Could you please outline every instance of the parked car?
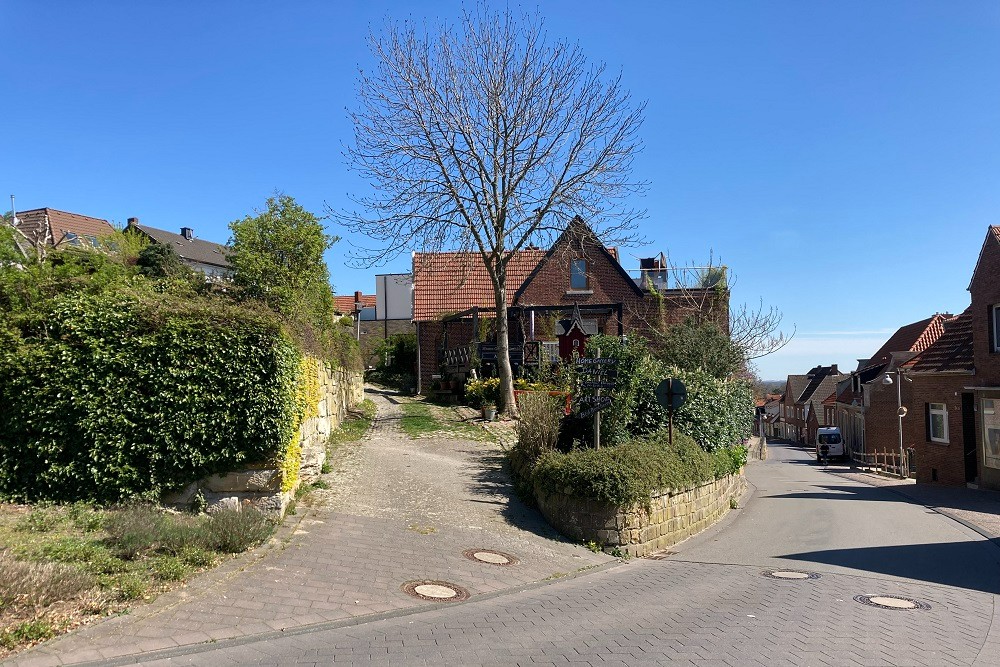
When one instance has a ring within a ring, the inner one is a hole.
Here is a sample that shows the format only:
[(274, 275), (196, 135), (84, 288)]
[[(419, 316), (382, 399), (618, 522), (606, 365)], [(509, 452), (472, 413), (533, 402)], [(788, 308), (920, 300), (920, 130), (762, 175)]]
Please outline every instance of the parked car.
[(839, 428), (835, 427), (821, 427), (817, 429), (816, 440), (816, 455), (818, 461), (824, 461), (835, 458), (841, 459), (846, 458), (843, 438)]

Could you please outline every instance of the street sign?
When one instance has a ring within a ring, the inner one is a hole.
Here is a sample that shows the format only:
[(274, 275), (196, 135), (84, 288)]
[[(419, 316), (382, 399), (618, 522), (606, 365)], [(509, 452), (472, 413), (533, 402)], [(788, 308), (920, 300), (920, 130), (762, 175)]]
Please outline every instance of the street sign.
[(579, 397), (575, 400), (582, 405), (599, 405), (605, 407), (609, 407), (614, 399), (610, 396), (606, 396), (588, 395)]
[(602, 406), (595, 406), (589, 407), (579, 413), (579, 418), (585, 418), (590, 417), (598, 413), (607, 407), (609, 407), (607, 404)]
[(612, 381), (603, 381), (587, 380), (580, 383), (581, 388), (598, 389), (613, 389), (616, 387), (616, 383)]
[(681, 407), (684, 403), (686, 399), (686, 388), (681, 380), (674, 378), (667, 378), (660, 382), (655, 391), (655, 394), (660, 405), (670, 410), (675, 410)]

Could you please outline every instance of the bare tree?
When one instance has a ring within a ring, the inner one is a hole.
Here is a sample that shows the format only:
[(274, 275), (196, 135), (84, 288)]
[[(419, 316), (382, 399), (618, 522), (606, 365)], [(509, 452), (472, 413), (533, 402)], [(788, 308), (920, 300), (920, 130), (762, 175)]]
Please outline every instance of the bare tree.
[(509, 10), (493, 12), (483, 7), (464, 14), (456, 26), (443, 25), (435, 31), (420, 30), (412, 23), (387, 24), (385, 32), (369, 35), (370, 46), (377, 60), (376, 70), (359, 76), (359, 108), (353, 112), (354, 144), (347, 149), (348, 163), (372, 185), (372, 194), (354, 198), (360, 212), (332, 212), (343, 224), (376, 240), (377, 249), (363, 251), (356, 257), (368, 265), (414, 248), (432, 252), (446, 249), (466, 251), (485, 264), (495, 298), (498, 359), (505, 410), (515, 413), (507, 318), (507, 266), (513, 254), (533, 243), (547, 243), (579, 214), (607, 239), (624, 243), (633, 222), (643, 214), (629, 205), (628, 198), (643, 191), (646, 185), (630, 180), (633, 157), (641, 147), (638, 135), (644, 103), (634, 107), (618, 76), (608, 76), (604, 65), (590, 65), (577, 44), (549, 40), (539, 16), (516, 16)]

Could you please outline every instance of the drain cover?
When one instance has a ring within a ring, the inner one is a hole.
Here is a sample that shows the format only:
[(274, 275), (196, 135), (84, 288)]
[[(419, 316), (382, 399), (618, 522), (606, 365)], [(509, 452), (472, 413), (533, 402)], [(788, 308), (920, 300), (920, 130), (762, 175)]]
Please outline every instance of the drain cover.
[(854, 597), (854, 600), (866, 605), (885, 609), (902, 610), (924, 610), (931, 609), (929, 605), (923, 602), (903, 597), (895, 596), (859, 595)]
[(463, 552), (463, 556), (471, 560), (482, 563), (500, 566), (509, 566), (517, 564), (519, 559), (511, 554), (494, 550), (480, 549), (470, 549)]
[(815, 573), (790, 570), (771, 570), (763, 572), (763, 576), (774, 579), (785, 580), (796, 580), (817, 579), (821, 576)]
[(424, 600), (439, 602), (450, 602), (466, 600), (470, 597), (470, 593), (462, 587), (452, 583), (433, 580), (421, 580), (404, 583), (401, 588), (406, 594)]

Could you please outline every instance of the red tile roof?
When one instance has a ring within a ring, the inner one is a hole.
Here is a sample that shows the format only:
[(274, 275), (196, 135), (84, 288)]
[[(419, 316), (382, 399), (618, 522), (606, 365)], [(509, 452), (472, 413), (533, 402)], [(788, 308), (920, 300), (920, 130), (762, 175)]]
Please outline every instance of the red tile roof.
[(972, 314), (971, 306), (960, 315), (949, 319), (944, 325), (944, 333), (930, 346), (903, 366), (916, 373), (923, 372), (937, 373), (948, 372), (969, 373), (974, 371)]
[(50, 246), (66, 246), (71, 238), (66, 236), (73, 233), (80, 238), (80, 243), (87, 243), (87, 237), (100, 238), (114, 233), (114, 227), (106, 220), (58, 210), (50, 208), (40, 208), (17, 212), (18, 228), (33, 245), (43, 241)]
[[(481, 257), (478, 253), (457, 252), (413, 253), (414, 294), (414, 320), (419, 321), (433, 320), (446, 314), (458, 312), (474, 307), (495, 308), (495, 301), (490, 280)], [(506, 304), (511, 305), (518, 290), (545, 255), (547, 251), (531, 249), (518, 251), (509, 261), (507, 272)]]
[[(335, 308), (337, 313), (347, 314), (355, 312), (355, 295), (347, 296), (334, 296)], [(376, 306), (376, 295), (361, 295), (361, 303), (362, 307), (367, 308)]]
[(944, 330), (944, 323), (951, 315), (936, 314), (929, 318), (906, 325), (898, 329), (870, 359), (866, 367), (870, 367), (889, 362), (893, 352), (921, 352), (931, 345), (940, 337)]

